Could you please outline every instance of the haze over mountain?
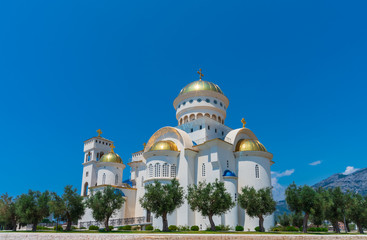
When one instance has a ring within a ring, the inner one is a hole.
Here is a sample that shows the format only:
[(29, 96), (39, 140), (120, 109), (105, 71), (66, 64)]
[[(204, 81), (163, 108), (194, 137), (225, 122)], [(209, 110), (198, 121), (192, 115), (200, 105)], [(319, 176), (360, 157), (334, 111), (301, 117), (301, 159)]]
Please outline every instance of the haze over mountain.
[(328, 189), (329, 188), (331, 188), (340, 187), (343, 191), (347, 191), (348, 190), (359, 193), (363, 195), (367, 195), (367, 168), (364, 168), (347, 175), (343, 173), (338, 173), (333, 175), (328, 178), (321, 181), (312, 186), (316, 188), (321, 187)]

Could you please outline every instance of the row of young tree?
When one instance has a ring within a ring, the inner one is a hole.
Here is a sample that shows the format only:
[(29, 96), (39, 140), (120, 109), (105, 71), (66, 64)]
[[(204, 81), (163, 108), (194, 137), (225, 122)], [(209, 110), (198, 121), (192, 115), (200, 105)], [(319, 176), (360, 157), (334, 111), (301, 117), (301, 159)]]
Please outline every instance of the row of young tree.
[(315, 189), (306, 185), (302, 186), (298, 186), (294, 183), (287, 187), (285, 194), (286, 194), (286, 201), (289, 207), (289, 209), (295, 213), (295, 217), (303, 215), (303, 232), (307, 232), (308, 224), (310, 222), (317, 226), (321, 225), (326, 221), (331, 223), (335, 232), (340, 234), (339, 222), (343, 222), (345, 227), (346, 231), (351, 231), (347, 228), (352, 221), (357, 226), (359, 233), (364, 234), (363, 228), (367, 228), (367, 196), (365, 197), (357, 193), (347, 192), (343, 192), (340, 187), (327, 189), (321, 188)]
[[(162, 184), (157, 181), (145, 186), (145, 194), (140, 200), (141, 205), (146, 209), (155, 214), (155, 217), (162, 217), (163, 231), (169, 231), (167, 216), (182, 205), (186, 197), (191, 210), (200, 212), (202, 216), (208, 217), (210, 224), (210, 230), (215, 231), (215, 224), (213, 220), (213, 216), (224, 214), (236, 205), (230, 194), (226, 190), (223, 182), (216, 181), (212, 183), (201, 182), (197, 185), (189, 185), (187, 191), (187, 196), (177, 180), (173, 179), (169, 184)], [(243, 208), (250, 217), (259, 217), (259, 223), (260, 231), (266, 231), (263, 224), (265, 216), (273, 213), (276, 208), (276, 203), (272, 197), (271, 188), (267, 188), (256, 190), (252, 187), (243, 187), (238, 197), (238, 205)]]

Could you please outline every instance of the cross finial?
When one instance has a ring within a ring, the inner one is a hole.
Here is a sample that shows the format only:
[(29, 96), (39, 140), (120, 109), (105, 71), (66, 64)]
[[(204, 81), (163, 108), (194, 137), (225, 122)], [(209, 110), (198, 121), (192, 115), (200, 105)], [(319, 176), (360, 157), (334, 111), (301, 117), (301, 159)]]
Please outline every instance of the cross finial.
[(113, 152), (114, 154), (114, 150), (115, 146), (114, 147), (113, 142), (110, 146), (112, 154)]
[(245, 126), (246, 122), (244, 118), (243, 117), (241, 121), (243, 124), (243, 128), (245, 128)]
[(199, 71), (196, 72), (199, 74), (200, 78), (200, 81), (204, 75), (203, 73), (202, 75), (202, 70), (200, 67)]
[(102, 133), (101, 129), (99, 129), (97, 130), (98, 136), (99, 138)]
[(144, 148), (145, 150), (146, 144), (146, 143), (143, 143)]

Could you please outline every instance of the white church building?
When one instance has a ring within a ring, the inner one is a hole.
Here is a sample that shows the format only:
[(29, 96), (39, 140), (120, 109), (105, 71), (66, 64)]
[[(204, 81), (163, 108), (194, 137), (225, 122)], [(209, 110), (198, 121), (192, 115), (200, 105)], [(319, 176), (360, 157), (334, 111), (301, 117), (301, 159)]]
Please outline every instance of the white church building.
[[(156, 228), (162, 229), (162, 218), (156, 218), (139, 204), (139, 200), (144, 194), (144, 186), (157, 180), (163, 183), (169, 183), (175, 177), (187, 192), (187, 186), (197, 184), (201, 181), (214, 182), (216, 178), (224, 183), (226, 188), (236, 203), (235, 207), (223, 215), (213, 217), (216, 225), (228, 225), (233, 228), (238, 225), (244, 226), (245, 231), (253, 231), (259, 224), (258, 219), (247, 216), (245, 212), (237, 203), (237, 197), (243, 186), (252, 186), (256, 189), (271, 187), (271, 168), (273, 155), (261, 144), (256, 136), (250, 129), (246, 128), (244, 119), (242, 119), (243, 128), (233, 129), (225, 125), (227, 111), (229, 101), (220, 88), (215, 84), (201, 79), (202, 74), (198, 72), (200, 76), (200, 80), (192, 82), (183, 88), (173, 102), (173, 106), (176, 110), (176, 118), (179, 124), (174, 127), (169, 126), (163, 127), (154, 133), (149, 139), (143, 150), (132, 154), (131, 162), (125, 163), (114, 150), (113, 141), (103, 138), (99, 129), (98, 136), (89, 139), (84, 142), (84, 157), (81, 195), (87, 197), (91, 191), (100, 190), (107, 186), (116, 187), (116, 193), (121, 194), (126, 200), (123, 206), (110, 220), (110, 224), (114, 226), (151, 224)], [(189, 204), (186, 202), (168, 217), (168, 225), (189, 226), (197, 225), (202, 231), (210, 226), (209, 219), (191, 210)], [(79, 226), (102, 225), (93, 220), (91, 209), (87, 209), (85, 214), (79, 221)], [(123, 170), (127, 163), (131, 168), (131, 178), (129, 182), (123, 182)], [(266, 217), (264, 223), (265, 229), (269, 229), (274, 223), (274, 215)]]

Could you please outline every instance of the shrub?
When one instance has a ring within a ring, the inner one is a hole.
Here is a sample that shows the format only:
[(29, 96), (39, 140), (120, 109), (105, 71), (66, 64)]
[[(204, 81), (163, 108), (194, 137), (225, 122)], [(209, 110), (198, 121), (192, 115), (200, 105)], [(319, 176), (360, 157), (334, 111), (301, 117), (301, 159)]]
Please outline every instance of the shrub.
[[(61, 225), (58, 225), (57, 230), (58, 231), (63, 231), (63, 229)], [(55, 225), (53, 229), (56, 230), (56, 226)]]
[(255, 231), (258, 232), (260, 232), (260, 227), (258, 225), (256, 228), (255, 226)]
[(273, 227), (272, 226), (271, 231), (278, 232), (279, 231), (283, 231), (283, 227), (279, 227), (281, 226), (277, 227)]
[(289, 226), (285, 227), (284, 231), (298, 232), (299, 230), (299, 228), (297, 227), (292, 226)]
[(154, 232), (161, 232), (161, 230), (159, 229), (155, 229)]
[(320, 227), (312, 227), (308, 228), (308, 231), (311, 232), (327, 232), (328, 230), (328, 228)]
[(120, 227), (119, 226), (118, 230), (131, 230), (132, 228), (132, 226), (128, 225)]
[(86, 229), (86, 227), (81, 227), (78, 229)]
[(178, 229), (176, 230), (181, 231), (190, 231), (190, 227), (188, 226), (178, 226)]
[(99, 227), (94, 225), (91, 225), (89, 228), (89, 230), (99, 230)]
[(151, 225), (147, 225), (145, 228), (145, 230), (152, 231), (153, 230), (153, 226)]
[(191, 226), (191, 231), (199, 231), (199, 227), (195, 225), (193, 226)]
[(237, 225), (235, 228), (235, 231), (244, 231), (244, 227), (242, 226)]
[(177, 231), (178, 229), (176, 225), (171, 225), (167, 228), (171, 231)]
[(133, 225), (132, 230), (141, 230), (141, 227), (139, 226), (134, 226)]
[(227, 231), (231, 230), (231, 227), (229, 225), (225, 225), (221, 224), (222, 225), (219, 225), (221, 231)]
[(215, 231), (221, 231), (221, 227), (219, 226), (215, 226)]
[(49, 228), (42, 226), (37, 226), (36, 229), (39, 230), (51, 230)]
[(74, 230), (79, 229), (77, 227), (73, 226), (72, 225), (71, 229)]

